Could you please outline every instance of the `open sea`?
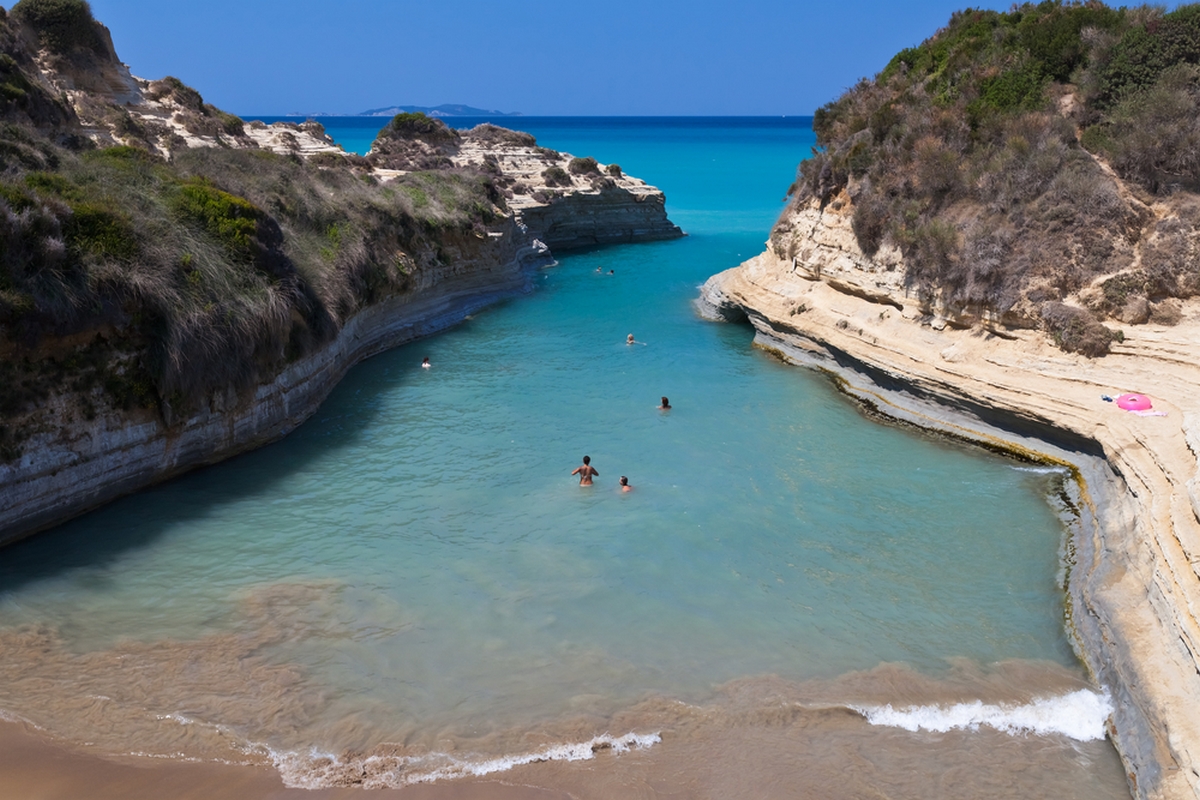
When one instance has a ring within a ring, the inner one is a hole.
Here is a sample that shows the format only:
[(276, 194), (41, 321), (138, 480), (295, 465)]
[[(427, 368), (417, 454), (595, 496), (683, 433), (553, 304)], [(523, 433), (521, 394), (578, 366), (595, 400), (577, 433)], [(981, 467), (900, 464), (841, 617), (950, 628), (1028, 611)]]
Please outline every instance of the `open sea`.
[[(98, 752), (270, 764), (293, 786), (392, 786), (489, 774), (595, 797), (1129, 798), (1122, 768), (1103, 731), (1110, 700), (1078, 664), (1064, 630), (1063, 511), (1053, 500), (1062, 474), (867, 419), (820, 373), (788, 366), (752, 347), (750, 327), (702, 322), (692, 305), (703, 280), (760, 252), (813, 135), (807, 118), (508, 118), (493, 121), (530, 132), (545, 146), (610, 163), (665, 190), (669, 217), (690, 234), (682, 240), (566, 254), (538, 275), (534, 292), (484, 311), (449, 332), (380, 355), (355, 368), (309, 422), (276, 444), (140, 493), (0, 552), (0, 712)], [(364, 153), (386, 118), (324, 118), (325, 129), (348, 150)], [(585, 453), (600, 475), (589, 489), (570, 475)], [(485, 120), (454, 118), (456, 128)]]

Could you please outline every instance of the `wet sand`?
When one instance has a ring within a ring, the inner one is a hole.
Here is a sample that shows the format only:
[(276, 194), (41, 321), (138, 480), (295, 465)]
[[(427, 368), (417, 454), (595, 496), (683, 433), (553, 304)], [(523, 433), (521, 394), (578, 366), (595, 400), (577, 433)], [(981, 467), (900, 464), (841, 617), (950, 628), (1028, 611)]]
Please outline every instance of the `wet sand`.
[[(928, 679), (894, 665), (823, 681), (798, 684), (770, 677), (738, 680), (719, 688), (717, 701), (700, 707), (664, 698), (649, 699), (609, 721), (613, 730), (655, 724), (662, 741), (645, 748), (594, 747), (591, 759), (572, 761), (539, 760), (490, 775), (391, 788), (368, 789), (371, 798), (417, 800), (557, 800), (604, 800), (615, 797), (715, 800), (719, 797), (845, 799), (883, 796), (892, 800), (939, 798), (1002, 800), (1033, 797), (1126, 800), (1129, 796), (1119, 758), (1106, 739), (1083, 741), (1058, 733), (1006, 732), (984, 725), (974, 729), (918, 730), (872, 725), (855, 708), (887, 701), (906, 706), (974, 701), (1014, 704), (1086, 685), (1071, 669), (1013, 661), (983, 672), (966, 666), (943, 679)], [(288, 789), (272, 767), (186, 762), (162, 758), (102, 757), (86, 748), (61, 745), (27, 726), (4, 722), (0, 726), (0, 796), (42, 800), (240, 797), (252, 800), (282, 798), (313, 800), (363, 798), (361, 786), (386, 786), (390, 746), (344, 761), (332, 789)], [(312, 775), (296, 774), (299, 783), (318, 774), (323, 765), (314, 762)]]
[[(286, 788), (276, 771), (268, 768), (210, 763), (192, 763), (163, 759), (110, 760), (54, 743), (23, 724), (0, 721), (0, 797), (27, 800), (200, 800), (235, 797), (246, 800), (363, 800), (362, 790), (350, 788), (311, 790)], [(494, 780), (480, 780), (371, 791), (371, 800), (485, 800), (560, 800), (569, 796), (559, 791), (510, 784)]]

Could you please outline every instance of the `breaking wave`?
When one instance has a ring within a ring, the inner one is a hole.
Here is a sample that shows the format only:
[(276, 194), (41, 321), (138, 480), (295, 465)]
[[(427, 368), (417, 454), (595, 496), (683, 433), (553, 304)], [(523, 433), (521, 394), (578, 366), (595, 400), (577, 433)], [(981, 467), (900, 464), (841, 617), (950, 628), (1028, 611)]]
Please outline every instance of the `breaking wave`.
[(599, 752), (607, 750), (617, 755), (631, 750), (648, 748), (662, 741), (659, 733), (643, 734), (629, 733), (619, 737), (604, 734), (583, 742), (556, 744), (529, 752), (498, 757), (464, 758), (443, 753), (433, 753), (414, 756), (381, 753), (342, 757), (313, 750), (307, 753), (269, 753), (285, 784), (291, 788), (314, 789), (339, 786), (359, 786), (363, 788), (398, 788), (403, 786), (451, 779), (482, 776), (506, 771), (518, 766), (537, 762), (591, 760)]
[(959, 703), (947, 706), (929, 705), (896, 708), (891, 705), (853, 707), (873, 725), (897, 727), (912, 731), (946, 732), (952, 730), (976, 730), (984, 725), (1009, 734), (1061, 734), (1079, 741), (1101, 740), (1106, 734), (1106, 721), (1113, 711), (1111, 699), (1106, 695), (1082, 689), (1062, 696), (1037, 699), (1029, 703), (1017, 705), (1001, 704), (986, 704), (981, 701)]

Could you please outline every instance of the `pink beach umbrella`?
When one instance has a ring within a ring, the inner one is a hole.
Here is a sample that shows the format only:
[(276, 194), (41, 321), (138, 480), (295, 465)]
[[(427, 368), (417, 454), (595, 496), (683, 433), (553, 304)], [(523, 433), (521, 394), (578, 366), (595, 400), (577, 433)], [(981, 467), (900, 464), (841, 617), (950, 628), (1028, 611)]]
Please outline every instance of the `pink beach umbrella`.
[(1147, 396), (1139, 394), (1122, 394), (1117, 398), (1116, 403), (1119, 408), (1129, 411), (1142, 411), (1152, 409), (1152, 402)]

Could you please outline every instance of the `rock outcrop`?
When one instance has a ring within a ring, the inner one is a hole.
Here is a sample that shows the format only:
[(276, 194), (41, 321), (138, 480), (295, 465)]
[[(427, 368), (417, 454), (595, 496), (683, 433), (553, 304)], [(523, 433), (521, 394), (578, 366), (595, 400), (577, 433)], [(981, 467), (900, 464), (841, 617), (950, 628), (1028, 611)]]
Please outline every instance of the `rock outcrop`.
[(431, 130), (400, 136), (382, 132), (366, 159), (380, 176), (393, 177), (415, 169), (439, 167), (480, 171), (494, 176), (505, 192), (506, 202), (523, 224), (553, 250), (566, 250), (599, 245), (674, 239), (685, 234), (667, 218), (663, 193), (637, 178), (624, 174), (620, 167), (538, 146), (533, 135), (486, 124), (461, 132), (448, 128), (442, 121), (427, 118), (418, 122)]
[[(1110, 732), (1127, 768), (1131, 789), (1138, 798), (1191, 798), (1200, 796), (1200, 536), (1200, 367), (1195, 356), (1200, 339), (1200, 302), (1182, 301), (1177, 323), (1130, 325), (1104, 359), (1064, 353), (1040, 330), (942, 317), (905, 290), (903, 258), (885, 247), (873, 259), (860, 251), (852, 227), (852, 203), (814, 203), (792, 208), (777, 229), (791, 229), (794, 258), (781, 257), (776, 247), (710, 279), (702, 289), (701, 310), (714, 319), (749, 320), (757, 330), (756, 342), (790, 360), (831, 371), (851, 394), (882, 414), (992, 447), (1075, 467), (1080, 515), (1068, 553), (1068, 627), (1083, 661), (1116, 700)], [(1127, 391), (1147, 393), (1163, 416), (1138, 416), (1101, 399)]]

